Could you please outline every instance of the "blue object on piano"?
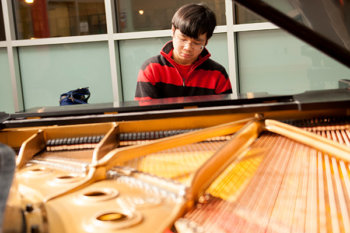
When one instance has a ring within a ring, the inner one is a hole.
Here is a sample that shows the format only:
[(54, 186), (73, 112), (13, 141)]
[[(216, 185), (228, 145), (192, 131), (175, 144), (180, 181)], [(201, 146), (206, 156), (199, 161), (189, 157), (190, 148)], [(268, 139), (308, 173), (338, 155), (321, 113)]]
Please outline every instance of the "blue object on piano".
[(60, 106), (68, 105), (81, 104), (87, 104), (88, 100), (90, 97), (90, 92), (87, 86), (84, 88), (80, 88), (61, 94), (59, 104), (60, 102)]

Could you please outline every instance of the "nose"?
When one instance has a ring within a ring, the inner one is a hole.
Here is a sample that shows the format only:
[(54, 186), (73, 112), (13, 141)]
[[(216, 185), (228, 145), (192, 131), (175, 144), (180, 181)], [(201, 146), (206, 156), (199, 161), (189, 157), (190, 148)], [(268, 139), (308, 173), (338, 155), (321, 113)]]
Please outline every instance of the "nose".
[(185, 41), (183, 48), (189, 50), (192, 48), (191, 42), (187, 41), (186, 43)]

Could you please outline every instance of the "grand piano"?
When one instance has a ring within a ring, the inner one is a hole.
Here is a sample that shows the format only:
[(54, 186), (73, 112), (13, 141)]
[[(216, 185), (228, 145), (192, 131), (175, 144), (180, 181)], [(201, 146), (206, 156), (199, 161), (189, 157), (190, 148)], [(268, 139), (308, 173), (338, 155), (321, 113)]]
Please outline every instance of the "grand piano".
[[(301, 94), (277, 96), (252, 94), (188, 97), (132, 102), (37, 108), (13, 114), (0, 113), (0, 184), (1, 188), (0, 224), (2, 232), (128, 232), (194, 232), (350, 232), (350, 226), (350, 83), (347, 79), (339, 80), (339, 88), (330, 90), (310, 91)], [(236, 2), (268, 19), (277, 25), (314, 46), (350, 68), (348, 0), (308, 1), (285, 0), (293, 9), (293, 14), (280, 8), (276, 1), (260, 0), (237, 0)]]

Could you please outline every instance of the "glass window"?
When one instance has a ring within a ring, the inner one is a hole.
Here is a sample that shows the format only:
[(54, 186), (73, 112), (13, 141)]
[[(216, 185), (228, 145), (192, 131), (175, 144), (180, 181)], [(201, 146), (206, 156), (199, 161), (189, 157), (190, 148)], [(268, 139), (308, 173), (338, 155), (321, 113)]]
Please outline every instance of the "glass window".
[(0, 1), (0, 41), (2, 41), (6, 40), (5, 35), (4, 25), (3, 14), (2, 8), (2, 4)]
[(106, 33), (106, 24), (104, 0), (69, 0), (65, 1), (55, 0), (13, 0), (13, 4), (15, 16), (17, 39), (29, 39), (55, 37), (72, 36), (82, 35), (101, 34)]
[(9, 67), (7, 52), (6, 48), (0, 48), (0, 68), (1, 72), (0, 85), (0, 112), (3, 112), (12, 113), (16, 110), (14, 109), (13, 96), (12, 90), (11, 77)]
[(281, 30), (272, 30), (245, 32), (238, 32), (238, 51), (240, 92), (245, 93), (249, 92), (274, 94), (279, 95), (301, 93), (310, 90), (321, 90), (338, 88), (338, 81), (341, 79), (349, 79), (350, 75), (350, 69), (339, 63), (298, 39)]
[(60, 94), (77, 88), (88, 87), (91, 93), (88, 103), (108, 103), (113, 101), (113, 94), (111, 82), (110, 63), (108, 53), (108, 46), (107, 42), (94, 42), (90, 43), (80, 43), (56, 45), (19, 47), (19, 56), (24, 103), (26, 109), (44, 106), (58, 106)]
[[(350, 31), (349, 18), (350, 2), (342, 0), (336, 1), (337, 0), (329, 1), (321, 1), (320, 5), (318, 0), (310, 1), (270, 0), (263, 0), (262, 3), (275, 9), (284, 15), (297, 23), (302, 25), (315, 32), (317, 36), (321, 36), (342, 47), (346, 52), (350, 52)], [(328, 43), (322, 46), (324, 47), (333, 47), (332, 43)], [(319, 47), (323, 45), (319, 43), (325, 43), (321, 41), (317, 43)], [(318, 4), (317, 8), (315, 10), (315, 4)], [(312, 39), (317, 41), (317, 38)], [(305, 34), (306, 30), (302, 33)]]
[(163, 1), (155, 0), (116, 0), (117, 16), (118, 28), (118, 32), (126, 32), (141, 31), (156, 30), (171, 29), (171, 20), (174, 14), (178, 8), (185, 4), (190, 3), (199, 3), (201, 2), (206, 4), (215, 12), (217, 19), (217, 25), (226, 25), (225, 10), (225, 0), (180, 0), (176, 1), (172, 0), (161, 0)]
[[(267, 22), (267, 20), (244, 7), (240, 6), (239, 4), (235, 4), (236, 21), (234, 21), (238, 24), (252, 23)], [(290, 12), (291, 14), (295, 14), (291, 11), (292, 9), (288, 1), (274, 0), (265, 0), (265, 2), (272, 5), (278, 9), (279, 9), (285, 12)]]
[(266, 20), (258, 15), (247, 9), (237, 4), (234, 5), (235, 9), (235, 11), (236, 21), (235, 19), (236, 24), (257, 23), (264, 22), (266, 22)]

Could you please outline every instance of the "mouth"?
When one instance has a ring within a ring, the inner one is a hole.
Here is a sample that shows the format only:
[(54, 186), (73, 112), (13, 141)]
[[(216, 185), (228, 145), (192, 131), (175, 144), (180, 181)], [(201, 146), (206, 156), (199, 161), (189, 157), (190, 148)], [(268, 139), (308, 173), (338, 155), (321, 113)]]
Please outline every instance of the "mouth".
[(185, 58), (190, 58), (193, 56), (190, 54), (186, 53), (182, 53), (181, 56)]

